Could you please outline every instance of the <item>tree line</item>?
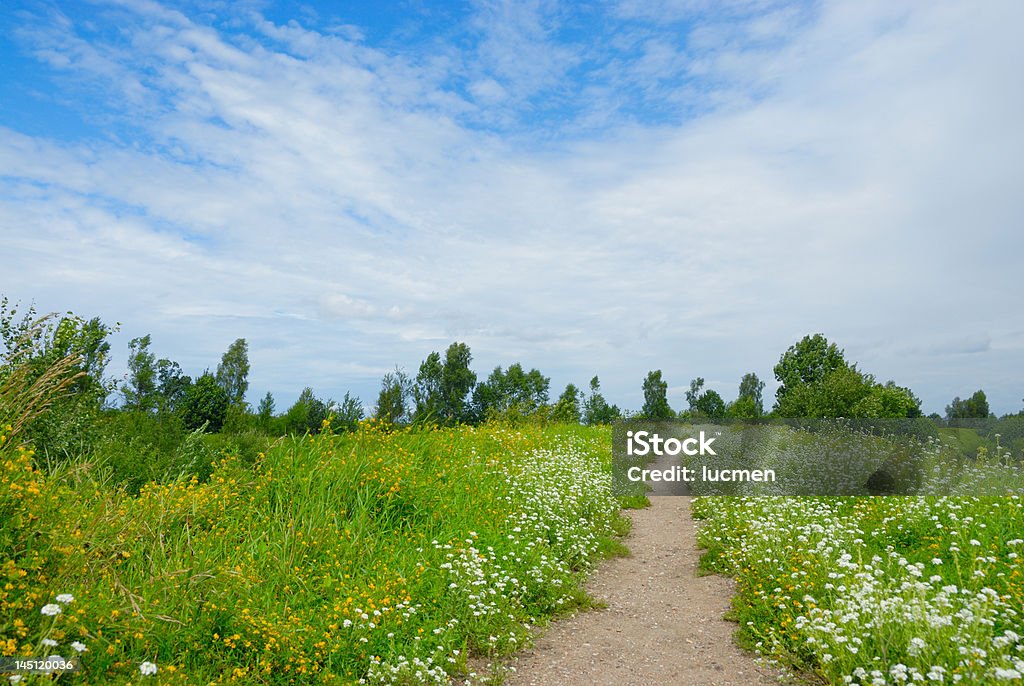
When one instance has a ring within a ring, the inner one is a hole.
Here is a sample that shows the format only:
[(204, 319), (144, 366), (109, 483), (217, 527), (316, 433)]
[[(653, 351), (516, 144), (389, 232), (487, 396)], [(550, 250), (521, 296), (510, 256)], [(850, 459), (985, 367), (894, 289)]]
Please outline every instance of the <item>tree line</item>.
[[(391, 426), (475, 424), (495, 419), (605, 424), (626, 416), (653, 419), (750, 419), (768, 416), (787, 417), (908, 418), (921, 417), (921, 401), (910, 389), (890, 381), (882, 383), (847, 359), (844, 351), (819, 333), (806, 336), (783, 352), (772, 372), (779, 383), (772, 407), (765, 407), (764, 382), (752, 371), (742, 377), (735, 400), (726, 401), (699, 376), (690, 381), (683, 408), (674, 411), (668, 400), (668, 384), (660, 370), (651, 370), (642, 381), (643, 405), (638, 411), (623, 410), (605, 399), (598, 376), (592, 377), (586, 391), (571, 383), (552, 401), (549, 378), (536, 368), (526, 369), (519, 362), (496, 367), (482, 379), (472, 369), (472, 352), (466, 343), (454, 342), (444, 351), (427, 354), (413, 377), (399, 367), (385, 375), (370, 416)], [(319, 397), (308, 386), (291, 406), (279, 413), (273, 395), (267, 392), (253, 409), (246, 401), (250, 368), (247, 339), (235, 339), (214, 369), (189, 377), (177, 362), (155, 355), (150, 334), (134, 338), (128, 343), (128, 375), (118, 382), (105, 374), (110, 355), (109, 336), (117, 330), (95, 318), (87, 320), (71, 313), (40, 319), (33, 307), (22, 313), (5, 298), (0, 301), (0, 337), (4, 350), (0, 363), (0, 381), (20, 364), (38, 377), (58, 359), (75, 356), (75, 378), (48, 419), (32, 423), (31, 438), (43, 451), (72, 454), (103, 416), (123, 432), (148, 435), (152, 443), (175, 449), (189, 433), (278, 436), (319, 432), (330, 417), (332, 430), (353, 430), (368, 414), (360, 399), (346, 392), (340, 401)], [(964, 400), (955, 397), (946, 408), (947, 420), (990, 417), (990, 408), (981, 389)]]

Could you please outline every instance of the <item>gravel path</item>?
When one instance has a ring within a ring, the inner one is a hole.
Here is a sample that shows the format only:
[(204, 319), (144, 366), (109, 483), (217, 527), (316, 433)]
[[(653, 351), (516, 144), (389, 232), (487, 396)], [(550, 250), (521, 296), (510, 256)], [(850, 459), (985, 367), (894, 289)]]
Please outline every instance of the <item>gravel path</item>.
[(730, 607), (732, 581), (719, 576), (696, 576), (699, 553), (695, 538), (696, 525), (691, 516), (689, 496), (653, 496), (650, 508), (628, 511), (634, 525), (626, 542), (633, 555), (608, 561), (599, 566), (586, 587), (593, 596), (606, 602), (607, 609), (584, 612), (552, 624), (532, 648), (510, 663), (516, 670), (503, 682), (509, 686), (574, 686), (595, 684), (621, 686), (739, 686), (777, 684), (770, 671), (755, 664), (752, 657), (735, 645), (732, 636), (737, 626), (721, 618)]

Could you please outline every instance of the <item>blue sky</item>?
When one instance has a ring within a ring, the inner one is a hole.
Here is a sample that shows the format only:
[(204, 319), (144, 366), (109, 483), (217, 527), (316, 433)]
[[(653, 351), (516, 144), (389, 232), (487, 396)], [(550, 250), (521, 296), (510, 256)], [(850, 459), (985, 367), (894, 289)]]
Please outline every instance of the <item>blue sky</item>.
[(381, 375), (398, 364), (413, 373), (424, 356), (457, 340), (469, 343), (479, 375), (516, 360), (552, 376), (552, 394), (599, 374), (610, 401), (639, 408), (645, 372), (662, 368), (676, 409), (691, 378), (699, 375), (729, 400), (744, 372), (755, 371), (772, 386), (771, 369), (784, 349), (807, 333), (823, 332), (866, 371), (914, 388), (930, 412), (984, 387), (996, 412), (1018, 411), (1024, 403), (1024, 320), (1020, 317), (1024, 155), (1024, 49), (1016, 34), (1024, 16), (1020, 2), (905, 2), (788, 3), (764, 0), (557, 2), (375, 3), (121, 2), (9, 2), (0, 7), (0, 214), (5, 256), (0, 291), (16, 300), (122, 323), (110, 372), (123, 375), (128, 339), (150, 332), (156, 354), (178, 360), (192, 374), (214, 365), (236, 336), (250, 341), (251, 401), (272, 390), (282, 409), (308, 384), (326, 398), (352, 391), (372, 404)]

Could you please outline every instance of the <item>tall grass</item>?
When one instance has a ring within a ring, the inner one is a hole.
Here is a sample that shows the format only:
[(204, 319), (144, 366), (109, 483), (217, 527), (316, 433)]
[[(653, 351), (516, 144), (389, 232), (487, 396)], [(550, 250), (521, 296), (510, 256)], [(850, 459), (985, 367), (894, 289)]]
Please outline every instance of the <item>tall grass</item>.
[(73, 683), (136, 683), (141, 679), (164, 683), (441, 683), (470, 672), (470, 655), (504, 655), (529, 641), (533, 624), (587, 600), (580, 588), (581, 575), (622, 526), (617, 504), (610, 494), (610, 439), (605, 430), (563, 426), (511, 428), (499, 425), (438, 431), (391, 431), (368, 421), (353, 435), (286, 438), (249, 463), (229, 457), (217, 462), (207, 482), (193, 478), (143, 486), (137, 496), (103, 482), (86, 467), (49, 477), (32, 467), (31, 451), (6, 438), (0, 444), (0, 638), (3, 655), (74, 655), (80, 647), (82, 671), (59, 677)]

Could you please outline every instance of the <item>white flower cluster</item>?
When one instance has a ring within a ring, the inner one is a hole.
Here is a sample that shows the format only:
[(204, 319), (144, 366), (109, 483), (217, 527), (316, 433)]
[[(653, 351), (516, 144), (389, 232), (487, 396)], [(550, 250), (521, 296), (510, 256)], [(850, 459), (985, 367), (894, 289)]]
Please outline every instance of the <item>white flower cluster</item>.
[[(494, 630), (479, 641), (492, 651), (513, 649), (529, 638), (528, 627), (518, 623), (514, 610), (529, 605), (555, 610), (570, 598), (572, 576), (589, 566), (602, 534), (607, 534), (619, 508), (612, 494), (610, 466), (595, 457), (599, 447), (567, 442), (552, 450), (540, 450), (512, 459), (492, 462), (489, 467), (502, 471), (508, 481), (510, 513), (502, 528), (507, 532), (500, 551), (490, 545), (481, 545), (477, 532), (470, 532), (461, 542), (430, 542), (435, 550), (443, 551), (445, 561), (440, 565), (450, 595), (464, 603), (467, 616)], [(460, 652), (438, 645), (433, 657), (409, 659), (401, 655), (387, 662), (372, 658), (366, 679), (368, 684), (448, 683), (449, 676), (440, 663), (455, 664)], [(453, 617), (447, 623), (432, 630), (432, 634), (439, 637), (460, 623)]]
[[(1024, 573), (1017, 550), (1024, 552), (1024, 539), (1003, 540), (989, 527), (1017, 525), (1024, 520), (1024, 505), (1016, 495), (1002, 498), (910, 497), (890, 500), (891, 514), (866, 532), (856, 512), (860, 501), (852, 498), (735, 498), (723, 506), (708, 499), (697, 508), (710, 515), (700, 536), (726, 546), (733, 569), (758, 568), (759, 578), (785, 579), (778, 585), (755, 592), (769, 611), (798, 608), (793, 626), (829, 674), (840, 673), (845, 683), (878, 685), (916, 682), (981, 684), (1020, 679), (1024, 671), (1024, 615), (1007, 581)], [(930, 553), (917, 561), (910, 561), (891, 541), (907, 541), (911, 548), (921, 548), (921, 541), (936, 541)], [(770, 650), (778, 646), (772, 633), (766, 630), (761, 647)], [(865, 542), (874, 539), (884, 554), (865, 554)]]
[(366, 677), (360, 680), (361, 684), (381, 685), (400, 684), (436, 684), (441, 685), (448, 684), (450, 680), (449, 676), (441, 666), (434, 664), (433, 658), (428, 656), (425, 660), (415, 657), (409, 659), (403, 655), (398, 655), (391, 663), (382, 663), (377, 656), (371, 659), (371, 664)]

